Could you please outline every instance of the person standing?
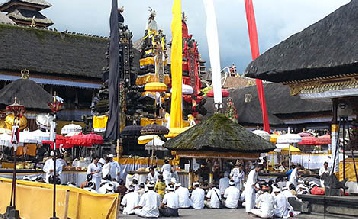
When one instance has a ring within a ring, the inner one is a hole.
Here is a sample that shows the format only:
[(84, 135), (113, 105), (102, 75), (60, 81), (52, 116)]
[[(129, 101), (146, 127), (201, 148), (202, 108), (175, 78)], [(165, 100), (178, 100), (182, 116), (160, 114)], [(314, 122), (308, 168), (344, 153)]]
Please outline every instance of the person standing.
[(120, 179), (121, 167), (118, 162), (113, 160), (113, 154), (109, 154), (108, 157), (109, 157), (110, 169), (109, 173), (111, 177), (111, 179), (115, 179), (117, 181)]
[(203, 209), (204, 207), (205, 191), (201, 188), (199, 182), (195, 182), (193, 185), (194, 189), (192, 192), (191, 197), (192, 205), (194, 209)]
[(56, 172), (54, 169), (54, 153), (55, 152), (51, 151), (50, 156), (45, 162), (43, 169), (43, 170), (45, 173), (45, 182), (49, 183), (53, 183), (53, 177), (55, 173), (58, 178), (59, 179), (60, 179), (62, 171), (63, 164), (62, 163), (59, 159), (56, 159)]
[(161, 216), (168, 217), (177, 217), (179, 216), (178, 212), (179, 204), (179, 199), (178, 195), (174, 192), (174, 185), (170, 185), (168, 189), (168, 193), (165, 194), (163, 200), (161, 204), (161, 208), (159, 209), (160, 213)]
[(141, 217), (149, 218), (154, 217), (156, 218), (159, 217), (159, 208), (161, 204), (159, 194), (155, 193), (154, 190), (154, 184), (150, 183), (147, 185), (148, 191), (148, 192), (142, 195), (138, 204), (134, 209), (135, 209), (135, 214)]
[(326, 160), (323, 165), (319, 170), (319, 174), (321, 185), (321, 187), (325, 187), (324, 182), (323, 178), (322, 180), (322, 175), (325, 174), (329, 175), (331, 172), (331, 168), (328, 167), (328, 163)]
[(98, 162), (100, 157), (94, 156), (91, 164), (88, 165), (87, 170), (87, 174), (91, 174), (92, 176), (92, 181), (95, 185), (97, 193), (99, 188), (102, 176), (101, 170), (101, 166)]
[(139, 197), (138, 192), (134, 191), (134, 187), (133, 186), (129, 186), (128, 191), (128, 193), (123, 196), (121, 203), (122, 206), (124, 206), (123, 213), (123, 214), (128, 215), (133, 215), (135, 211), (134, 208), (138, 205), (139, 201)]
[(171, 178), (172, 174), (171, 173), (171, 165), (169, 164), (169, 160), (165, 160), (164, 163), (164, 164), (161, 169), (161, 170), (163, 177), (164, 180), (167, 186), (169, 185)]
[(232, 180), (230, 180), (229, 184), (230, 186), (225, 190), (224, 194), (224, 198), (226, 198), (225, 203), (225, 207), (232, 209), (234, 209), (238, 207), (238, 202), (240, 198), (240, 192), (235, 185), (235, 182)]
[(291, 183), (292, 185), (293, 183), (294, 187), (297, 187), (299, 174), (298, 170), (299, 171), (301, 169), (301, 165), (296, 165), (298, 166), (293, 165), (292, 168), (293, 168), (291, 173), (289, 177), (289, 181), (287, 183), (287, 187), (289, 187)]
[(252, 169), (248, 175), (247, 180), (245, 186), (245, 211), (248, 213), (252, 212), (251, 211), (251, 209), (253, 209), (255, 205), (255, 184), (257, 183), (258, 173), (262, 167), (257, 164), (256, 164), (254, 168), (255, 169)]
[(235, 165), (235, 166), (232, 170), (230, 174), (231, 179), (234, 180), (236, 188), (240, 191), (241, 191), (242, 187), (242, 181), (244, 180), (245, 176), (245, 174), (240, 163), (239, 163)]
[(145, 181), (150, 182), (154, 181), (152, 182), (157, 182), (158, 178), (158, 172), (156, 171), (155, 170), (153, 166), (149, 167), (149, 172), (147, 176), (147, 180)]

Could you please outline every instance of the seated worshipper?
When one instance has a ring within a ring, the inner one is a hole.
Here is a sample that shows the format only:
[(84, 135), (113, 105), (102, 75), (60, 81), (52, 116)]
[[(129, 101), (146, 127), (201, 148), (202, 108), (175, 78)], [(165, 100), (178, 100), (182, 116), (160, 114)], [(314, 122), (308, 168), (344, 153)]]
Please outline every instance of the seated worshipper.
[(101, 184), (100, 188), (98, 189), (98, 193), (100, 194), (104, 194), (113, 193), (113, 184), (109, 182), (104, 182), (106, 183)]
[(114, 188), (114, 192), (119, 193), (121, 196), (122, 197), (126, 194), (127, 188), (126, 186), (125, 188), (125, 185), (124, 180), (120, 179), (119, 179), (117, 188)]
[(226, 189), (224, 193), (225, 203), (225, 207), (232, 209), (234, 209), (238, 207), (238, 202), (240, 198), (240, 192), (238, 188), (236, 187), (235, 182), (234, 180), (230, 180), (229, 184), (230, 186)]
[(149, 166), (149, 172), (147, 176), (146, 182), (150, 182), (152, 181), (156, 183), (158, 179), (158, 173), (152, 165), (150, 168)]
[(126, 215), (130, 215), (134, 214), (134, 208), (138, 205), (139, 201), (139, 197), (138, 192), (134, 191), (134, 187), (132, 186), (131, 185), (128, 189), (128, 193), (123, 196), (121, 203), (122, 206), (124, 206), (123, 212), (122, 213)]
[[(80, 188), (82, 189), (88, 185), (92, 180), (92, 175), (91, 174), (87, 174), (86, 181), (85, 181), (80, 184)], [(93, 186), (93, 183), (92, 184)]]
[(153, 183), (149, 183), (148, 185), (147, 183), (148, 192), (142, 195), (138, 204), (134, 209), (135, 209), (135, 214), (141, 217), (149, 218), (152, 217), (159, 217), (159, 206), (161, 205), (160, 198), (159, 194), (155, 193), (154, 190), (154, 185)]
[(259, 196), (256, 200), (256, 204), (260, 206), (260, 208), (258, 209), (251, 209), (251, 213), (260, 217), (261, 218), (272, 218), (274, 215), (274, 210), (275, 200), (273, 196), (269, 193), (268, 194), (269, 188), (268, 186), (262, 186), (261, 190), (263, 191), (263, 194)]
[(179, 199), (179, 208), (190, 208), (192, 205), (191, 201), (189, 197), (190, 196), (189, 191), (188, 189), (180, 185), (182, 184), (179, 183), (177, 183), (173, 186), (175, 186), (175, 193), (178, 195)]
[(276, 187), (274, 187), (273, 190), (275, 202), (274, 215), (274, 217), (281, 218), (285, 218), (289, 217), (289, 212), (291, 207), (288, 201), (287, 197), (285, 197), (285, 195), (281, 193), (280, 189)]
[(56, 171), (54, 171), (54, 152), (52, 151), (51, 150), (49, 159), (47, 159), (43, 167), (43, 171), (46, 173), (45, 176), (45, 182), (49, 183), (53, 183), (54, 176), (54, 172), (56, 172), (56, 184), (61, 184), (60, 179), (62, 171), (63, 165), (61, 161), (62, 160), (56, 159)]
[(158, 193), (161, 197), (161, 201), (164, 197), (166, 186), (166, 184), (163, 178), (163, 175), (159, 175), (158, 178), (158, 179), (155, 184), (154, 191)]
[[(140, 198), (146, 191), (147, 193), (147, 189), (144, 183), (140, 183), (137, 190), (136, 190), (138, 193)], [(154, 184), (153, 181), (152, 183)]]
[(223, 177), (219, 179), (219, 186), (220, 194), (223, 195), (225, 191), (225, 189), (229, 187), (229, 183), (230, 179), (228, 178), (229, 174), (228, 172), (225, 172)]
[(204, 207), (205, 192), (200, 186), (199, 182), (194, 182), (196, 183), (193, 183), (194, 190), (193, 190), (191, 195), (192, 207), (195, 209), (203, 209)]
[(324, 182), (322, 175), (325, 174), (329, 175), (331, 171), (331, 168), (328, 167), (328, 163), (326, 160), (323, 165), (319, 170), (319, 175), (322, 188), (323, 187), (325, 187)]
[(220, 190), (217, 189), (215, 185), (212, 185), (211, 188), (206, 195), (206, 199), (208, 199), (204, 202), (206, 207), (216, 209), (220, 208), (221, 197), (220, 196)]
[(159, 209), (160, 215), (165, 217), (169, 217), (174, 216), (172, 217), (177, 217), (179, 216), (178, 212), (179, 204), (179, 198), (177, 194), (173, 191), (175, 190), (173, 185), (170, 185), (168, 189), (168, 193), (165, 194), (163, 200), (161, 204), (161, 208)]
[(316, 195), (325, 195), (325, 189), (321, 187), (320, 188), (318, 184), (314, 182), (310, 182), (309, 185), (310, 189), (309, 190), (311, 194)]
[(305, 185), (301, 184), (299, 184), (296, 189), (297, 194), (309, 194), (309, 190), (308, 189)]

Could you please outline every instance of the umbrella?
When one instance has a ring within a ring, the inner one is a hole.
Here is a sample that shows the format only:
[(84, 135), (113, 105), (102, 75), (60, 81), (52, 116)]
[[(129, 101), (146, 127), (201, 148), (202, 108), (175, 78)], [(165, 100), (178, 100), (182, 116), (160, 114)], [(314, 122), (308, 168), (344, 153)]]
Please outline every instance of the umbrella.
[(288, 144), (297, 143), (301, 141), (302, 139), (303, 138), (299, 135), (297, 134), (293, 134), (289, 133), (288, 134), (280, 135), (277, 139), (277, 143), (280, 144)]
[(151, 83), (146, 83), (145, 86), (145, 91), (161, 92), (166, 91), (167, 89), (167, 85), (163, 83), (157, 82), (149, 82)]
[(141, 130), (141, 134), (144, 135), (165, 135), (169, 133), (169, 129), (164, 126), (156, 124), (145, 125)]
[(317, 145), (318, 143), (317, 138), (312, 136), (304, 136), (300, 142), (298, 142), (298, 144), (303, 145)]
[(145, 150), (154, 150), (152, 151), (160, 150), (162, 151), (167, 150), (167, 149), (163, 147), (164, 141), (163, 141), (159, 138), (154, 138), (145, 145)]
[[(222, 89), (222, 97), (228, 97), (229, 95), (229, 91), (225, 89)], [(213, 89), (211, 90), (208, 92), (207, 92), (206, 96), (210, 97), (214, 97), (214, 94)]]
[(69, 144), (80, 146), (91, 146), (95, 144), (102, 144), (104, 141), (102, 136), (97, 134), (92, 133), (85, 135), (82, 133), (80, 133), (80, 134), (69, 137)]
[(82, 132), (82, 127), (79, 125), (73, 124), (69, 124), (62, 127), (64, 128), (61, 129), (61, 133), (62, 135), (71, 133), (73, 132), (78, 133)]
[(276, 147), (275, 151), (281, 151), (281, 153), (286, 153), (291, 154), (300, 153), (301, 151), (297, 148), (293, 146), (290, 144), (276, 144), (277, 149)]
[(271, 134), (270, 137), (270, 142), (275, 143), (277, 143), (277, 138), (281, 135), (275, 134)]
[(306, 132), (300, 132), (296, 134), (300, 135), (302, 137), (309, 137), (313, 136), (312, 133)]
[(87, 139), (86, 140), (90, 145), (91, 146), (97, 144), (103, 144), (104, 140), (102, 136), (94, 133), (91, 133), (83, 136)]
[(11, 139), (11, 135), (4, 133), (0, 135), (0, 145), (8, 147), (12, 147)]
[(140, 136), (138, 139), (138, 144), (146, 144), (155, 138), (161, 139), (160, 138), (158, 135), (142, 135), (144, 136)]
[(140, 136), (141, 134), (141, 132), (142, 126), (138, 125), (128, 125), (130, 126), (125, 126), (122, 131), (121, 134), (122, 137), (129, 137)]
[(317, 139), (317, 144), (321, 144), (319, 145), (326, 144), (330, 144), (332, 143), (331, 138), (331, 136), (327, 134), (325, 135), (319, 136)]
[(269, 133), (265, 131), (261, 130), (254, 130), (253, 133), (259, 136), (268, 141), (270, 141), (270, 137), (271, 137)]
[[(55, 138), (56, 144), (56, 148), (72, 148), (73, 146), (69, 140), (69, 137), (67, 137), (60, 135), (56, 134), (56, 140)], [(44, 140), (43, 139), (42, 144), (49, 144), (51, 149), (53, 149), (53, 141), (48, 140)]]

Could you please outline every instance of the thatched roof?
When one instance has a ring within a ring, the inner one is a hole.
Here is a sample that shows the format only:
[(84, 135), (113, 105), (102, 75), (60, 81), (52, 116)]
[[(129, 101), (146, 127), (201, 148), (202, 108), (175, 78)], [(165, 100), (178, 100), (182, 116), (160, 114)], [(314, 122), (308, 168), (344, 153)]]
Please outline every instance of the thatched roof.
[(108, 38), (85, 35), (81, 34), (62, 32), (58, 32), (49, 30), (11, 25), (0, 24), (0, 39), (1, 43), (0, 56), (0, 70), (19, 72), (23, 69), (27, 69), (34, 73), (40, 73), (44, 74), (79, 77), (98, 78), (102, 78), (102, 68), (108, 65), (105, 56), (108, 46)]
[(14, 20), (18, 20), (25, 21), (31, 24), (33, 16), (34, 18), (35, 16), (35, 22), (36, 24), (40, 23), (45, 25), (46, 27), (52, 25), (53, 23), (52, 21), (37, 11), (33, 11), (22, 9), (17, 9), (7, 14), (8, 17)]
[(275, 145), (252, 133), (242, 126), (230, 120), (222, 114), (213, 114), (210, 118), (180, 134), (176, 137), (165, 142), (164, 147), (165, 147), (171, 150), (199, 151), (231, 151), (247, 153), (256, 152), (267, 152), (274, 149)]
[(0, 23), (9, 24), (15, 24), (15, 22), (14, 22), (8, 17), (4, 14), (5, 13), (0, 12)]
[[(284, 122), (280, 119), (280, 115), (304, 114), (311, 113), (309, 114), (325, 112), (329, 112), (333, 109), (331, 103), (324, 100), (312, 99), (303, 99), (299, 96), (291, 96), (290, 93), (289, 87), (285, 85), (272, 83), (265, 83), (264, 86), (265, 96), (269, 119), (270, 125), (276, 126), (279, 125), (284, 125)], [(232, 98), (238, 113), (238, 120), (239, 124), (251, 124), (262, 125), (262, 113), (260, 105), (256, 86), (250, 86), (248, 87), (229, 90), (231, 99)], [(213, 102), (213, 98), (207, 98), (207, 102), (205, 106), (211, 116), (215, 111)], [(251, 96), (251, 100), (249, 102), (245, 102), (245, 97)], [(227, 97), (223, 99), (224, 104), (223, 108), (226, 108)]]
[(50, 110), (48, 105), (52, 100), (52, 95), (46, 91), (39, 85), (35, 82), (29, 79), (21, 79), (16, 80), (9, 84), (4, 87), (4, 88), (0, 90), (0, 104), (9, 105), (13, 103), (16, 96), (18, 104), (24, 105), (26, 109), (31, 109)]
[(37, 8), (42, 9), (47, 8), (53, 5), (44, 0), (18, 0), (14, 1), (12, 0), (8, 0), (8, 1), (2, 4), (0, 4), (0, 10), (3, 11), (8, 11), (8, 9), (15, 5), (31, 5)]
[(323, 19), (312, 25), (300, 32), (293, 35), (267, 51), (261, 55), (255, 60), (248, 65), (245, 72), (247, 76), (275, 82), (284, 82), (298, 80), (317, 78), (319, 77), (358, 73), (358, 67), (358, 0), (353, 0), (349, 3), (341, 7)]

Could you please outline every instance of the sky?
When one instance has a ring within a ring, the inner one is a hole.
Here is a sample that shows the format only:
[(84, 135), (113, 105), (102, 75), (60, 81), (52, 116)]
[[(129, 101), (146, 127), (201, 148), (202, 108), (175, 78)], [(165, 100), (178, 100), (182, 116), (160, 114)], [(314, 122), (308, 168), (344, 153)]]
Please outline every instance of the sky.
[[(259, 40), (260, 54), (294, 34), (322, 19), (329, 14), (333, 12), (341, 6), (347, 4), (351, 0), (252, 0), (254, 5), (255, 14)], [(251, 61), (251, 55), (247, 29), (247, 24), (244, 4), (245, 0), (213, 0), (216, 12), (219, 41), (221, 68), (235, 64), (240, 74), (242, 73)], [(63, 31), (83, 33), (104, 36), (109, 36), (109, 16), (111, 8), (111, 0), (47, 0), (53, 6), (41, 12), (55, 23), (51, 27)], [(160, 29), (162, 29), (167, 36), (168, 42), (171, 37), (170, 25), (172, 17), (171, 13), (173, 0), (118, 0), (118, 6), (124, 6), (124, 13), (125, 23), (133, 33), (133, 42), (144, 36), (144, 30), (149, 15), (148, 6), (156, 11), (156, 20)], [(202, 0), (182, 0), (182, 11), (186, 13), (189, 32), (198, 43), (200, 52), (203, 59), (207, 61), (207, 68), (210, 68), (205, 25), (206, 21), (204, 8)], [(0, 0), (0, 2), (5, 2), (5, 0)]]

